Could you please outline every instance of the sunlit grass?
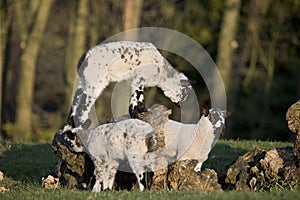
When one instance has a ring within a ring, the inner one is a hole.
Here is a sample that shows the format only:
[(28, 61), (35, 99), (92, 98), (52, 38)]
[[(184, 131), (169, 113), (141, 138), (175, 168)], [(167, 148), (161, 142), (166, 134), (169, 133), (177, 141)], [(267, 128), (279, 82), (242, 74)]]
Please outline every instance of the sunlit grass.
[[(212, 199), (216, 200), (220, 199), (224, 200), (228, 199), (232, 200), (237, 199), (266, 199), (270, 200), (275, 199), (296, 199), (300, 196), (300, 191), (283, 191), (268, 193), (270, 192), (239, 192), (235, 191), (213, 192), (181, 191), (147, 191), (143, 192), (135, 191), (108, 191), (100, 193), (96, 193), (89, 191), (62, 188), (54, 190), (50, 190), (44, 189), (41, 185), (41, 179), (52, 173), (54, 169), (56, 157), (51, 148), (51, 144), (23, 143), (14, 143), (6, 142), (0, 144), (0, 169), (6, 176), (4, 180), (0, 182), (0, 187), (3, 186), (11, 191), (0, 193), (0, 199), (89, 199), (177, 199), (203, 199), (208, 200)], [(277, 142), (250, 141), (246, 140), (237, 141), (233, 140), (219, 140), (211, 152), (208, 160), (204, 163), (203, 167), (215, 169), (218, 173), (222, 173), (224, 169), (240, 156), (257, 148), (268, 150), (277, 147), (293, 146), (289, 143)]]

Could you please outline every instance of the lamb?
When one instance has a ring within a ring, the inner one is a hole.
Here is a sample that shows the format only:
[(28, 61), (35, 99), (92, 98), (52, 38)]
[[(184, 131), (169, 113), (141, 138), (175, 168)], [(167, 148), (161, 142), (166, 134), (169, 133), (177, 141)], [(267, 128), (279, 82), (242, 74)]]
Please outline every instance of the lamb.
[(143, 173), (148, 170), (153, 171), (155, 162), (155, 155), (154, 150), (156, 146), (155, 132), (151, 125), (138, 119), (128, 119), (118, 122), (101, 125), (93, 129), (87, 130), (76, 128), (65, 132), (64, 136), (69, 148), (73, 151), (78, 152), (85, 152), (89, 155), (93, 162), (95, 167), (94, 173), (96, 180), (95, 184), (93, 187), (93, 191), (97, 192), (101, 192), (101, 181), (103, 190), (107, 189), (111, 190), (114, 182), (115, 177), (118, 167), (119, 167), (128, 163), (133, 172), (137, 178), (140, 191), (144, 190), (144, 185), (140, 182), (143, 178)]
[(167, 161), (171, 161), (175, 159), (180, 160), (194, 159), (198, 160), (198, 163), (194, 169), (196, 171), (201, 171), (201, 168), (204, 161), (207, 160), (209, 153), (220, 135), (224, 130), (225, 122), (225, 111), (220, 111), (222, 110), (214, 108), (209, 110), (209, 115), (201, 115), (199, 122), (196, 124), (185, 124), (171, 120), (166, 123), (164, 128), (165, 140), (166, 145), (164, 150), (160, 154), (160, 156), (164, 157)]
[(90, 123), (88, 119), (88, 114), (96, 100), (110, 82), (118, 82), (132, 79), (132, 89), (129, 110), (130, 116), (137, 119), (137, 114), (146, 111), (143, 93), (145, 87), (150, 87), (157, 86), (162, 89), (165, 95), (174, 103), (179, 103), (185, 100), (191, 88), (191, 83), (184, 74), (177, 71), (170, 64), (160, 53), (152, 43), (144, 42), (137, 42), (122, 41), (118, 42), (113, 42), (99, 45), (91, 49), (83, 55), (78, 64), (78, 73), (80, 78), (78, 87), (75, 92), (70, 112), (68, 118), (68, 124), (74, 127), (82, 126), (85, 130), (89, 127)]

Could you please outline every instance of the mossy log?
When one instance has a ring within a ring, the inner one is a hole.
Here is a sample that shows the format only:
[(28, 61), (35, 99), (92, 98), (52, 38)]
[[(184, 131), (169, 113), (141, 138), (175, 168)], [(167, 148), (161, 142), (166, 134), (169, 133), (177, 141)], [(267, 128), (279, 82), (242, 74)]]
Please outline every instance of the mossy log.
[(218, 177), (216, 172), (212, 169), (204, 169), (203, 171), (199, 172), (195, 172), (194, 169), (198, 162), (197, 160), (185, 160), (183, 161), (178, 161), (170, 165), (168, 168), (167, 182), (168, 182), (170, 189), (179, 190), (187, 190), (210, 191), (222, 191), (221, 186), (218, 182)]
[(227, 188), (231, 188), (235, 189), (239, 191), (270, 191), (276, 189), (295, 189), (297, 186), (297, 182), (299, 182), (298, 173), (297, 160), (293, 153), (292, 147), (280, 147), (282, 148), (277, 148), (267, 151), (256, 149), (241, 156), (228, 168), (225, 179), (225, 183)]
[(300, 160), (300, 100), (297, 101), (297, 102), (292, 105), (291, 105), (286, 114), (286, 119), (288, 123), (288, 128), (294, 133), (296, 133), (296, 137), (293, 150), (295, 156)]

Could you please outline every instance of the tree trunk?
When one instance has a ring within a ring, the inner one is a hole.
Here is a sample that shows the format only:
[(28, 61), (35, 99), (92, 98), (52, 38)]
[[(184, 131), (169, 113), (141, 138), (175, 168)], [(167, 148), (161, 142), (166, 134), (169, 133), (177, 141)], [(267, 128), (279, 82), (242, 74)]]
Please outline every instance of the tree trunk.
[[(20, 78), (17, 96), (16, 127), (20, 135), (19, 139), (23, 139), (27, 140), (30, 139), (32, 130), (31, 124), (33, 94), (34, 86), (35, 74), (36, 62), (40, 47), (41, 41), (48, 19), (50, 13), (50, 9), (53, 2), (52, 0), (44, 0), (40, 2), (39, 9), (37, 9), (36, 19), (32, 18), (32, 29), (30, 32), (26, 32), (30, 29), (24, 24), (20, 27), (21, 43), (21, 47), (23, 47), (22, 56), (21, 54)], [(19, 13), (18, 18), (19, 24), (24, 23), (22, 17), (22, 12), (26, 12), (24, 8), (17, 7), (16, 12)]]
[[(218, 53), (216, 61), (216, 64), (221, 74), (226, 91), (226, 97), (233, 97), (228, 100), (230, 109), (236, 104), (233, 104), (234, 98), (231, 94), (234, 93), (236, 81), (239, 79), (235, 78), (234, 85), (231, 81), (233, 76), (233, 65), (234, 51), (237, 47), (238, 43), (235, 39), (239, 17), (240, 6), (241, 4), (240, 0), (225, 0), (225, 8), (222, 21), (221, 28), (219, 35), (218, 49)], [(223, 99), (220, 95), (222, 93), (217, 89), (221, 86), (214, 86), (212, 96), (218, 99)], [(228, 124), (226, 129), (228, 133), (230, 133), (231, 127), (231, 122), (232, 121), (228, 120)], [(225, 137), (230, 137), (230, 135), (226, 134)]]
[(7, 76), (7, 72), (8, 66), (6, 61), (8, 37), (9, 27), (11, 27), (13, 15), (13, 6), (7, 2), (5, 1), (1, 1), (0, 4), (0, 56), (0, 142), (1, 140), (4, 132), (2, 132), (3, 129), (4, 111), (5, 94), (6, 90), (5, 91)]
[(88, 2), (84, 0), (80, 0), (78, 6), (77, 11), (77, 15), (74, 15), (74, 9), (71, 9), (70, 25), (69, 30), (69, 37), (67, 50), (66, 54), (65, 65), (64, 71), (65, 70), (66, 95), (66, 108), (69, 109), (71, 104), (72, 98), (72, 91), (74, 86), (77, 69), (77, 65), (80, 58), (85, 51), (86, 47), (87, 24), (87, 18), (89, 10), (88, 7)]
[[(141, 13), (143, 4), (143, 0), (125, 0), (124, 3), (124, 13), (123, 26), (125, 31), (131, 29), (136, 28), (139, 26)], [(125, 35), (126, 38), (124, 39), (128, 40), (132, 40), (136, 39), (136, 36), (130, 35)]]
[(2, 139), (2, 109), (3, 91), (2, 92), (3, 85), (3, 73), (4, 55), (5, 41), (4, 41), (6, 30), (6, 17), (5, 6), (3, 1), (1, 1), (0, 6), (1, 13), (0, 18), (1, 23), (0, 24), (0, 142)]
[(216, 63), (221, 73), (225, 86), (227, 93), (227, 95), (230, 90), (230, 84), (232, 69), (234, 53), (234, 49), (236, 49), (238, 44), (235, 38), (237, 30), (238, 21), (241, 2), (240, 0), (226, 0), (225, 4), (225, 8), (220, 32), (218, 46), (218, 54)]
[[(3, 46), (4, 44), (2, 42), (2, 37), (3, 27), (1, 22), (0, 33), (0, 142), (2, 139), (2, 98), (3, 100), (2, 95), (2, 87), (3, 77), (2, 79), (3, 75), (3, 48), (4, 50)], [(2, 22), (2, 15), (0, 19)], [(2, 13), (2, 8), (1, 11)]]

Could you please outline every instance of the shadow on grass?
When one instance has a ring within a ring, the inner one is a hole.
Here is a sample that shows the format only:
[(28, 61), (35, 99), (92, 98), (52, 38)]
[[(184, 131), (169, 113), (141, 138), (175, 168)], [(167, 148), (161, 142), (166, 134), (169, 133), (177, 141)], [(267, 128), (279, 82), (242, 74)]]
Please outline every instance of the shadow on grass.
[(20, 181), (27, 183), (32, 183), (41, 182), (42, 177), (46, 177), (48, 175), (53, 173), (55, 165), (56, 157), (51, 148), (51, 144), (8, 144), (8, 143), (3, 146), (7, 146), (6, 147), (0, 156), (0, 170), (8, 177), (12, 178), (13, 180)]
[(248, 152), (246, 149), (240, 148), (231, 147), (230, 145), (223, 142), (218, 142), (214, 147), (210, 153), (208, 159), (203, 165), (202, 169), (208, 168), (213, 169), (219, 174), (225, 173), (225, 171), (239, 156), (243, 155)]

